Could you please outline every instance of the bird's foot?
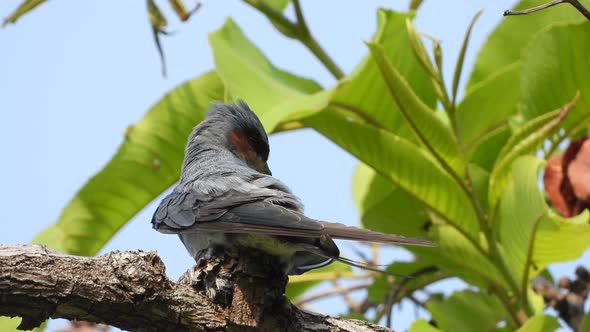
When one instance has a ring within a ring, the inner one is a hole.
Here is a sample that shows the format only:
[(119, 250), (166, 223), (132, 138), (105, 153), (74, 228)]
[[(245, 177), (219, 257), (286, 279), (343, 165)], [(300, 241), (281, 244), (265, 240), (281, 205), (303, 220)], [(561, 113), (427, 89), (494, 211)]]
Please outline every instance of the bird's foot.
[(237, 257), (231, 255), (231, 252), (220, 247), (216, 246), (209, 248), (198, 256), (197, 264), (182, 275), (179, 282), (190, 285), (198, 291), (202, 292), (213, 302), (217, 304), (226, 305), (231, 304), (233, 296), (234, 284), (230, 279), (234, 273), (234, 269), (237, 264)]

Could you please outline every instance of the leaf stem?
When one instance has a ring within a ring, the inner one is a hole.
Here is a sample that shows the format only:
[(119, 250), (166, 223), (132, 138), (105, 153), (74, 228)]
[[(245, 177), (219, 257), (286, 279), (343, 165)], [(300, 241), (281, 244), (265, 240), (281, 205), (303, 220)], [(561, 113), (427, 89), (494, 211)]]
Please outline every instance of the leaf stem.
[(542, 219), (545, 215), (545, 212), (536, 218), (534, 223), (528, 248), (527, 253), (523, 274), (521, 289), (521, 301), (524, 308), (526, 308), (528, 314), (533, 314), (533, 310), (528, 300), (528, 296), (527, 292), (528, 288), (528, 283), (530, 267), (532, 263), (533, 250), (537, 232), (538, 227)]
[(568, 138), (572, 138), (575, 133), (588, 125), (588, 121), (590, 118), (590, 112), (583, 112), (579, 117), (572, 121), (573, 125), (567, 127), (563, 133), (558, 135), (555, 139), (551, 141), (551, 144), (544, 154), (544, 159), (548, 160), (563, 141)]
[(299, 0), (292, 0), (292, 4), (293, 3), (297, 21), (296, 23), (299, 27), (301, 33), (304, 34), (310, 35), (310, 31), (305, 20), (301, 7), (300, 2)]
[(344, 73), (313, 37), (313, 36), (309, 35), (309, 36), (303, 39), (299, 39), (316, 57), (330, 72), (335, 78), (339, 80), (345, 76)]
[(270, 6), (263, 1), (257, 0), (244, 0), (244, 2), (263, 14), (281, 28), (277, 30), (289, 38), (293, 38), (299, 41), (309, 49), (314, 55), (336, 79), (340, 79), (344, 77), (344, 73), (336, 64), (320, 45), (311, 33), (304, 18), (299, 1), (300, 0), (293, 0), (293, 4), (295, 9), (297, 22), (293, 22), (287, 18), (280, 12)]
[(501, 289), (491, 288), (490, 290), (495, 294), (508, 312), (510, 317), (514, 324), (518, 326), (522, 326), (526, 322), (528, 318), (525, 314), (524, 316), (521, 310), (513, 310), (513, 306), (509, 298)]
[(336, 79), (340, 79), (345, 76), (342, 71), (325, 51), (312, 35), (308, 27), (303, 14), (299, 0), (292, 0), (294, 7), (297, 20), (296, 25), (299, 31), (299, 40), (314, 54), (331, 73)]

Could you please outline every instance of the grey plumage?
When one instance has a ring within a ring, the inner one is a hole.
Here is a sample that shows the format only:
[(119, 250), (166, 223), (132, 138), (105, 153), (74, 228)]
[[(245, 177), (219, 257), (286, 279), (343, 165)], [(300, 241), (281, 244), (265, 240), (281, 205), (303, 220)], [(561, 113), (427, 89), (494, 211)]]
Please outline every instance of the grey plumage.
[(244, 102), (236, 104), (214, 104), (203, 122), (196, 126), (189, 136), (179, 182), (172, 192), (163, 199), (152, 218), (152, 226), (160, 232), (178, 234), (191, 255), (196, 259), (211, 246), (235, 246), (254, 247), (281, 258), (288, 274), (299, 274), (311, 269), (326, 265), (336, 259), (348, 264), (356, 265), (351, 261), (339, 257), (339, 251), (332, 238), (388, 243), (429, 246), (430, 242), (393, 235), (389, 235), (337, 224), (313, 220), (304, 215), (302, 204), (283, 183), (271, 176), (266, 163), (269, 153), (268, 138), (259, 120)]

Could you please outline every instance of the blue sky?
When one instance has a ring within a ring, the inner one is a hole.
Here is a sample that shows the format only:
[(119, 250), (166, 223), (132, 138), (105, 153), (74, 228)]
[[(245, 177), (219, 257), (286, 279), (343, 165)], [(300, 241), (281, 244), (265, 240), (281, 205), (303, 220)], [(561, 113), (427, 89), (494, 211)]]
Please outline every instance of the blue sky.
[[(148, 108), (165, 93), (180, 83), (212, 68), (213, 62), (206, 35), (221, 26), (225, 18), (230, 15), (275, 65), (300, 75), (312, 78), (327, 88), (335, 82), (332, 76), (302, 45), (281, 36), (265, 18), (239, 1), (203, 1), (203, 8), (186, 24), (179, 24), (170, 16), (171, 30), (176, 32), (172, 37), (162, 38), (168, 66), (168, 78), (161, 77), (160, 64), (150, 31), (144, 1), (92, 1), (58, 0), (42, 5), (17, 23), (0, 30), (1, 59), (0, 64), (0, 141), (2, 145), (0, 180), (3, 186), (0, 202), (4, 220), (0, 243), (26, 243), (40, 230), (57, 219), (61, 209), (82, 185), (109, 160), (121, 142), (123, 130), (141, 118)], [(313, 131), (303, 130), (271, 136), (270, 166), (274, 175), (286, 183), (302, 198), (309, 216), (356, 226), (359, 219), (352, 203), (350, 179), (356, 163), (354, 158)], [(410, 1), (319, 1), (303, 0), (302, 5), (310, 28), (321, 44), (345, 72), (350, 72), (367, 52), (363, 39), (369, 39), (375, 29), (376, 7), (404, 10)], [(477, 10), (484, 9), (484, 13), (476, 25), (466, 57), (466, 68), (470, 69), (476, 53), (493, 27), (502, 19), (503, 10), (510, 7), (514, 1), (499, 0), (493, 1), (426, 0), (416, 19), (417, 28), (443, 41), (445, 77), (452, 77), (452, 68), (467, 25)], [(156, 201), (144, 209), (109, 242), (102, 252), (131, 249), (157, 250), (166, 264), (170, 276), (177, 277), (193, 263), (176, 237), (162, 235), (152, 230), (149, 223)], [(394, 327), (402, 332), (414, 318), (413, 310), (407, 304), (404, 311), (395, 316)], [(0, 1), (0, 14), (7, 15), (21, 0)], [(336, 314), (344, 308), (333, 300), (319, 311)], [(569, 264), (560, 269), (561, 274), (571, 274), (575, 265)], [(401, 250), (393, 250), (401, 259), (408, 258)], [(169, 12), (165, 1), (161, 1), (163, 7)]]

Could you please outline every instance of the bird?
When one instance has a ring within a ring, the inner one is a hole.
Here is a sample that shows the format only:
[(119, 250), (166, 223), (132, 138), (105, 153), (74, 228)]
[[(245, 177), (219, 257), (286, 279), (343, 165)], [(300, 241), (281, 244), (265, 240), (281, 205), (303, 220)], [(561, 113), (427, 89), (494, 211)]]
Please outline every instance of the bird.
[(399, 245), (433, 246), (431, 241), (378, 232), (310, 218), (304, 214), (302, 202), (286, 185), (272, 175), (267, 163), (270, 151), (267, 134), (260, 120), (244, 101), (240, 100), (235, 103), (212, 103), (204, 120), (194, 127), (188, 138), (179, 180), (171, 193), (164, 197), (154, 213), (151, 223), (155, 230), (168, 234), (177, 234), (191, 256), (197, 261), (212, 249), (239, 247), (257, 249), (277, 258), (287, 275), (296, 275), (325, 266), (335, 261), (370, 270), (384, 272), (374, 267), (341, 256), (334, 239), (339, 239)]

